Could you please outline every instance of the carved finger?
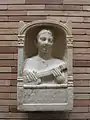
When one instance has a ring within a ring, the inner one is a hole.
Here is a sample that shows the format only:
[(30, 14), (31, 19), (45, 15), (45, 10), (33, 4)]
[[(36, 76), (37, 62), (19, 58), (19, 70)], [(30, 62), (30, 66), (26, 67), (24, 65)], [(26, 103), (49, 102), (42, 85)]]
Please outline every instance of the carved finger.
[(37, 72), (33, 71), (34, 75), (33, 73), (35, 80), (39, 79), (38, 75), (37, 77)]
[(35, 74), (32, 73), (32, 77), (34, 81), (38, 81), (36, 80), (38, 79)]
[(54, 76), (57, 76), (57, 73), (55, 69), (54, 68), (52, 72)]
[(33, 74), (31, 72), (30, 75), (33, 81), (34, 79), (35, 81), (35, 78)]
[(41, 84), (41, 80), (40, 77), (37, 81), (37, 84)]
[(59, 74), (59, 72), (57, 68), (53, 70), (55, 71), (54, 72), (55, 76), (58, 76)]
[(36, 77), (38, 76), (34, 74), (35, 81), (36, 80), (40, 78)]
[(64, 77), (65, 77), (65, 74), (63, 73), (60, 74)]
[(34, 79), (36, 82), (38, 78), (34, 75)]
[(26, 75), (28, 75), (29, 80), (32, 80), (32, 77), (30, 72)]
[(23, 79), (27, 79), (27, 76), (25, 75), (24, 74)]
[(58, 68), (57, 70), (59, 75), (63, 75), (61, 73), (61, 70)]
[(29, 79), (29, 77), (27, 73), (25, 76), (28, 81)]
[(24, 79), (29, 80), (28, 73), (27, 71), (24, 71), (23, 75)]
[(60, 72), (58, 68), (56, 68), (55, 71), (57, 76), (60, 75)]

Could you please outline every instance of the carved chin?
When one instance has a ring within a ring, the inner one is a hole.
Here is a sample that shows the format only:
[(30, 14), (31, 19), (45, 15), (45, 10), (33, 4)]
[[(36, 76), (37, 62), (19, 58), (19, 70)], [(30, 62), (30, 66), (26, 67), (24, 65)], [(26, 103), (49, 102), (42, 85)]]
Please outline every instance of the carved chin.
[(43, 48), (41, 51), (41, 52), (46, 53), (50, 52), (49, 51), (47, 48)]

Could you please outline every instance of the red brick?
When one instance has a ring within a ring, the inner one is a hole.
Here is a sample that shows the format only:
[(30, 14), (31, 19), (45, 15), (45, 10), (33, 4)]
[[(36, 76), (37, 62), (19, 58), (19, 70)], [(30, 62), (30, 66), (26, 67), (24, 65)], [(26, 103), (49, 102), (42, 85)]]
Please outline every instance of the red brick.
[(0, 112), (9, 112), (9, 106), (0, 106)]
[(10, 83), (11, 86), (16, 86), (17, 84), (17, 80), (11, 80)]
[(74, 87), (74, 93), (77, 94), (79, 93), (80, 95), (80, 93), (85, 94), (85, 93), (88, 94), (90, 93), (90, 86), (88, 87)]
[(14, 119), (26, 118), (27, 120), (28, 116), (28, 113), (14, 113), (8, 112), (10, 113), (0, 113), (0, 118), (2, 119), (3, 118), (7, 119), (5, 118), (11, 119), (15, 120)]
[(15, 100), (0, 100), (0, 105), (16, 105), (17, 101)]
[(0, 80), (0, 86), (9, 86), (10, 84), (10, 80)]
[(72, 112), (76, 113), (80, 112), (81, 113), (88, 112), (88, 107), (74, 107), (72, 111)]
[(63, 10), (70, 10), (74, 11), (72, 10), (79, 11), (80, 9), (80, 12), (83, 8), (83, 6), (79, 5), (63, 5)]
[(90, 112), (90, 105), (89, 107), (89, 114)]
[(31, 22), (29, 21), (40, 20), (45, 20), (46, 18), (46, 16), (42, 16), (38, 15), (40, 16), (10, 16), (12, 17), (9, 16), (8, 20), (11, 21), (17, 22), (18, 21), (19, 22), (21, 20)]
[(80, 4), (83, 5), (81, 4), (88, 5), (90, 4), (90, 1), (88, 0), (77, 0), (79, 1), (71, 0), (63, 0), (63, 4), (77, 4), (78, 5)]
[(0, 60), (5, 59), (13, 59), (14, 57), (14, 55), (12, 54), (0, 54)]
[(11, 67), (0, 67), (0, 73), (7, 73), (11, 72)]
[(17, 99), (17, 93), (10, 93), (10, 99)]
[(78, 20), (77, 17), (67, 16), (47, 16), (47, 19), (53, 19), (58, 21), (65, 22), (67, 21), (67, 19), (73, 22), (83, 22), (83, 17), (78, 17)]
[(90, 95), (88, 94), (74, 94), (74, 99), (77, 100), (89, 100)]
[(0, 67), (3, 67), (10, 66), (8, 67), (13, 66), (17, 66), (17, 61), (15, 60), (0, 60)]
[(90, 100), (74, 100), (74, 106), (81, 107), (88, 107), (90, 104)]
[[(87, 48), (87, 50), (90, 46), (90, 42), (75, 42), (73, 43), (74, 47), (79, 48)], [(79, 53), (79, 52), (78, 51), (78, 53)]]
[(12, 53), (17, 53), (18, 51), (17, 47), (12, 47), (0, 46), (0, 53), (6, 53), (4, 54), (9, 53), (7, 54)]
[(17, 88), (13, 86), (14, 87), (11, 86), (7, 87), (9, 86), (5, 87), (2, 87), (1, 85), (0, 89), (0, 93), (13, 93), (14, 92), (15, 93)]
[(25, 2), (25, 0), (14, 0), (16, 1), (10, 0), (1, 0), (0, 3), (1, 4), (24, 4)]
[(90, 55), (88, 54), (74, 54), (74, 60), (90, 60)]
[(72, 11), (74, 10), (79, 11), (77, 10), (82, 10), (83, 8), (83, 6), (79, 5), (78, 6), (74, 5), (58, 5), (60, 4), (56, 5), (49, 5), (47, 4), (45, 8), (47, 10), (65, 10), (63, 11), (68, 10), (72, 10)]
[(86, 31), (87, 36), (88, 35), (90, 35), (90, 30), (88, 28)]
[(33, 10), (37, 9), (40, 10), (45, 9), (45, 5), (8, 5), (8, 10)]
[(85, 67), (90, 67), (90, 61), (86, 61), (84, 60), (82, 61), (74, 60), (74, 66), (78, 66), (82, 67), (80, 66)]
[(74, 74), (74, 79), (77, 80), (83, 80), (81, 79), (85, 80), (85, 79), (89, 80), (90, 78), (90, 74)]
[(13, 58), (15, 59), (18, 59), (18, 54), (13, 54)]
[(86, 7), (84, 4), (83, 9), (84, 10), (90, 11), (90, 6), (87, 5)]
[(2, 40), (4, 41), (0, 41), (0, 46), (11, 46), (9, 47), (13, 46), (17, 47), (17, 41), (6, 41)]
[(9, 106), (9, 111), (13, 113), (14, 112), (18, 112), (17, 107), (18, 106), (12, 105)]
[(17, 67), (11, 67), (11, 72), (17, 72)]
[(31, 15), (29, 16), (34, 15), (52, 15), (53, 17), (53, 15), (57, 16), (55, 15), (60, 16), (58, 15), (65, 16), (70, 16), (75, 17), (73, 16), (78, 17), (89, 17), (90, 15), (90, 13), (85, 11), (78, 11), (80, 12), (76, 11), (53, 11), (49, 10), (47, 11), (29, 11), (28, 10), (27, 15)]
[(63, 10), (63, 5), (58, 5), (60, 4), (55, 5), (54, 3), (54, 5), (50, 5), (46, 4), (45, 6), (45, 10)]
[(37, 0), (39, 1), (35, 0), (26, 0), (26, 2), (24, 3), (29, 4), (62, 4), (64, 2), (61, 0)]
[(18, 16), (19, 15), (27, 15), (27, 12), (25, 11), (0, 11), (0, 15), (4, 16), (3, 15), (9, 16), (14, 15), (12, 16), (16, 15)]
[(90, 113), (72, 113), (69, 115), (69, 119), (74, 120), (89, 120), (90, 116)]
[(10, 99), (10, 93), (0, 93), (0, 99)]
[(8, 30), (14, 28), (18, 28), (18, 24), (20, 23), (17, 22), (0, 22), (0, 29), (7, 28)]
[(79, 87), (83, 87), (81, 86), (85, 87), (83, 86), (88, 87), (90, 86), (89, 84), (89, 80), (85, 80), (81, 79), (83, 80), (74, 80), (74, 86)]
[(73, 35), (74, 42), (75, 41), (89, 41), (90, 43), (89, 39), (90, 41), (90, 36), (88, 35)]
[(77, 53), (87, 53), (85, 54), (90, 53), (90, 48), (74, 48), (74, 54)]
[(87, 30), (85, 29), (72, 29), (72, 34), (75, 35), (85, 35)]
[(90, 68), (84, 67), (74, 67), (73, 72), (74, 73), (86, 73), (84, 74), (88, 73), (86, 74), (90, 73)]
[(8, 17), (6, 16), (0, 16), (0, 21), (8, 21)]
[(6, 73), (0, 73), (0, 79), (2, 80), (3, 79), (7, 80), (8, 79), (13, 79), (11, 80), (16, 79), (17, 79), (17, 75), (16, 74)]
[(0, 35), (0, 40), (18, 40), (18, 39), (17, 35)]
[(0, 29), (0, 34), (3, 35), (17, 35), (18, 34), (18, 30), (16, 29), (9, 29), (11, 30), (7, 29)]
[(75, 29), (76, 28), (77, 30), (77, 28), (81, 29), (85, 29), (90, 28), (90, 24), (88, 23), (72, 23), (72, 27)]
[(7, 5), (0, 5), (0, 10), (7, 10)]
[(90, 22), (90, 18), (89, 17), (85, 17), (83, 18), (84, 22), (89, 23)]

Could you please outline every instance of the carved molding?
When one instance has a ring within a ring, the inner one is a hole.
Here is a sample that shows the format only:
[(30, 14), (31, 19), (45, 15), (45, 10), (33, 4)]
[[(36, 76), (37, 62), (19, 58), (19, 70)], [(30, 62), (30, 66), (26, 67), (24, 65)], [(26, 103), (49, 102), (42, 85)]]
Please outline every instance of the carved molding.
[(22, 26), (19, 31), (19, 35), (25, 34), (26, 33), (28, 29), (32, 28), (34, 25), (34, 27), (38, 25), (38, 26), (45, 25), (51, 25), (60, 27), (66, 34), (67, 35), (72, 35), (72, 32), (68, 26), (68, 23), (66, 23), (64, 24), (56, 20), (47, 19), (45, 20), (38, 20), (30, 22)]
[(66, 84), (53, 84), (55, 85), (51, 84), (50, 85), (48, 84), (44, 85), (46, 84), (42, 85), (44, 84), (38, 85), (32, 85), (28, 84), (30, 85), (24, 84), (23, 87), (27, 89), (48, 89), (46, 88), (50, 89), (61, 88), (67, 88), (68, 85)]
[(23, 103), (23, 94), (24, 90), (23, 92), (23, 87), (17, 87), (17, 93), (18, 101), (18, 105), (22, 105)]
[(25, 36), (26, 35), (18, 35), (18, 45), (19, 47), (23, 47), (24, 46)]
[(73, 47), (73, 39), (72, 35), (68, 36), (67, 34), (66, 38), (67, 42), (67, 46), (69, 47)]

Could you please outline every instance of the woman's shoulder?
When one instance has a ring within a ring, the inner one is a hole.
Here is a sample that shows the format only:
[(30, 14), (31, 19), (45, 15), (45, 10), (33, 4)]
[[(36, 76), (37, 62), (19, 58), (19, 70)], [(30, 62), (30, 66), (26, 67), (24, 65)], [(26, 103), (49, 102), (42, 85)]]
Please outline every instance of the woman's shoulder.
[(54, 67), (58, 68), (59, 67), (62, 69), (66, 69), (67, 67), (66, 62), (63, 60), (55, 58), (54, 60), (53, 58), (54, 63)]
[(65, 62), (65, 61), (57, 58), (53, 58), (53, 62), (59, 65), (62, 65), (63, 64), (64, 66)]

